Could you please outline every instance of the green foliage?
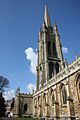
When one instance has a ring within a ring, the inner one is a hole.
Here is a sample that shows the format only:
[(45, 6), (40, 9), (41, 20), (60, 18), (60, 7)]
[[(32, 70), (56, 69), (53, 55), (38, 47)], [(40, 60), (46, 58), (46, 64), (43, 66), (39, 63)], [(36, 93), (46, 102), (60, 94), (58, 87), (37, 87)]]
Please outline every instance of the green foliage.
[(7, 88), (9, 84), (9, 80), (8, 79), (3, 77), (4, 76), (0, 76), (0, 92), (4, 92), (4, 88)]
[(6, 116), (5, 115), (5, 110), (6, 112), (5, 105), (5, 101), (3, 97), (1, 91), (0, 93), (0, 117)]

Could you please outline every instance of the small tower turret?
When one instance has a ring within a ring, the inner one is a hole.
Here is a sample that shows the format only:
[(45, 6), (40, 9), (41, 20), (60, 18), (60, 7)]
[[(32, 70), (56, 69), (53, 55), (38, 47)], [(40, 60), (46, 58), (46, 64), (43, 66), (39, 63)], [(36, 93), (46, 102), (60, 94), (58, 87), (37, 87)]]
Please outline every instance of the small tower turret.
[(15, 102), (15, 109), (16, 117), (20, 117), (20, 88), (18, 87), (16, 91), (16, 95)]

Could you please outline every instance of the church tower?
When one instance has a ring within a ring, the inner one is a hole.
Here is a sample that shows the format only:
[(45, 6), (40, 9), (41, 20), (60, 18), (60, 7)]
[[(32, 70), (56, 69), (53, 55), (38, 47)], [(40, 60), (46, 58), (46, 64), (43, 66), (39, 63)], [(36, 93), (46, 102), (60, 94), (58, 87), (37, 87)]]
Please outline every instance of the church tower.
[(61, 70), (64, 68), (63, 61), (64, 61), (63, 58), (62, 50), (61, 46), (59, 32), (58, 34), (58, 29), (56, 24), (55, 22), (53, 28), (50, 21), (50, 17), (49, 17), (47, 5), (45, 5), (44, 18), (42, 27), (40, 28), (38, 40), (38, 54), (37, 69), (37, 90), (38, 90), (44, 86), (49, 80), (50, 79)]

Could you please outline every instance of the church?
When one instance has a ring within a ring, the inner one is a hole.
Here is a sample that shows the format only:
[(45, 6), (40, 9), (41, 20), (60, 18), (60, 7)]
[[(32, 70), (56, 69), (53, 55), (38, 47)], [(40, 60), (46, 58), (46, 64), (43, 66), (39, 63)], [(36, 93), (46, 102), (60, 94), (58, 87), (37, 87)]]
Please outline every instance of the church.
[(80, 57), (76, 55), (76, 59), (70, 64), (67, 63), (67, 61), (65, 61), (63, 56), (61, 43), (60, 38), (60, 37), (56, 23), (54, 23), (53, 27), (51, 24), (49, 15), (47, 5), (45, 5), (44, 18), (44, 20), (39, 32), (38, 41), (38, 57), (36, 70), (37, 70), (36, 90), (31, 94), (26, 94), (20, 93), (20, 89), (18, 88), (16, 92), (14, 111), (14, 116), (17, 117), (21, 117), (27, 115), (37, 118), (44, 118), (48, 119), (51, 118), (55, 120), (61, 119), (64, 118), (64, 120), (75, 120), (75, 118), (80, 119)]

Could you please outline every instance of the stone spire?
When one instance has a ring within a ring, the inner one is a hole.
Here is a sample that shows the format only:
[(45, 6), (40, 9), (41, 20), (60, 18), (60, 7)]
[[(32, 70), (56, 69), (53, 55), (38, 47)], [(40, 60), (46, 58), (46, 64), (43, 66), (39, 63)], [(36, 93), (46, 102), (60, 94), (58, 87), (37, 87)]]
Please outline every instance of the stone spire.
[(58, 58), (60, 59), (61, 63), (61, 69), (65, 68), (64, 67), (64, 60), (62, 50), (62, 46), (60, 41), (60, 37), (58, 31), (58, 29), (55, 21), (53, 28), (53, 30), (55, 37), (56, 47)]
[(47, 5), (45, 5), (45, 9), (44, 16), (44, 22), (47, 27), (51, 26), (50, 17), (49, 17)]

